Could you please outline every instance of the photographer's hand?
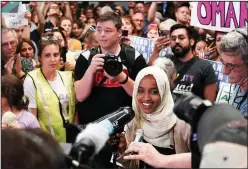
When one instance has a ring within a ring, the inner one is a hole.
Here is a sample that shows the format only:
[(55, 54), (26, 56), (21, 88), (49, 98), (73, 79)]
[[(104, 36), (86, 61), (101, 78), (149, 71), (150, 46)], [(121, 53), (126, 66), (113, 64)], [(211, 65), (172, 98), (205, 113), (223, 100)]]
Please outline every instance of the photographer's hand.
[(129, 160), (141, 160), (153, 167), (158, 168), (191, 168), (191, 153), (184, 153), (169, 155), (164, 155), (159, 153), (152, 145), (148, 143), (144, 143), (136, 142), (137, 143), (132, 143), (125, 152), (125, 154), (129, 154), (133, 152), (135, 152), (135, 154), (124, 156), (124, 159)]
[(159, 56), (160, 51), (165, 48), (171, 45), (169, 44), (171, 43), (169, 38), (166, 36), (162, 36), (160, 37), (156, 40), (154, 49), (153, 50), (152, 54), (148, 63), (149, 66), (152, 65), (152, 64)]
[(91, 63), (89, 67), (90, 68), (88, 68), (91, 73), (94, 74), (98, 71), (101, 70), (103, 70), (104, 63), (104, 59), (105, 55), (103, 54), (97, 54), (94, 56), (93, 57), (91, 61)]
[(157, 168), (161, 166), (162, 160), (161, 161), (163, 155), (158, 152), (151, 144), (147, 143), (139, 143), (141, 142), (135, 143), (134, 142), (130, 144), (128, 148), (125, 152), (125, 154), (131, 154), (123, 157), (125, 158), (123, 159), (130, 160), (141, 160), (150, 165), (153, 167)]

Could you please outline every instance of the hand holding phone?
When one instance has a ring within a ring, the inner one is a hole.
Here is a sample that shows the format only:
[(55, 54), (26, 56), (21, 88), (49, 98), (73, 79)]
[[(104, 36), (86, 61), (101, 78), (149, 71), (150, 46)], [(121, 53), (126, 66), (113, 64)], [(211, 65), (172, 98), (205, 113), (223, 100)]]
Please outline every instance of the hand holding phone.
[(128, 30), (122, 30), (122, 36), (126, 37), (127, 35), (128, 37)]
[(167, 30), (160, 30), (159, 33), (160, 36), (166, 36), (166, 38), (169, 34), (169, 31)]

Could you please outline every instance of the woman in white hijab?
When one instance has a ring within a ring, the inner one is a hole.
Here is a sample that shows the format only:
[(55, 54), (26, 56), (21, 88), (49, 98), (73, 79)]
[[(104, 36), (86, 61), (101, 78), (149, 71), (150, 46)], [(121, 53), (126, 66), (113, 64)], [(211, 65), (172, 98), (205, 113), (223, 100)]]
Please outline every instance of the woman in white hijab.
[(144, 141), (151, 144), (162, 154), (170, 155), (171, 154), (189, 152), (189, 148), (190, 126), (177, 118), (173, 111), (174, 104), (170, 90), (169, 82), (166, 74), (163, 70), (158, 67), (154, 66), (150, 66), (143, 69), (139, 72), (134, 83), (134, 87), (132, 105), (135, 112), (135, 118), (128, 124), (125, 127), (126, 134), (125, 134), (127, 145), (129, 145), (134, 140), (137, 129), (144, 129)]

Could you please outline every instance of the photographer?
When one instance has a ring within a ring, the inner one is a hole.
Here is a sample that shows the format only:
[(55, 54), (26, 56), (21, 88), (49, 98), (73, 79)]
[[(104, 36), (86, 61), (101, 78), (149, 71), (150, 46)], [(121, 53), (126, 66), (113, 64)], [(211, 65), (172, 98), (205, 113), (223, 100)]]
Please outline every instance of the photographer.
[[(75, 90), (77, 99), (79, 102), (78, 106), (79, 114), (79, 122), (82, 124), (86, 124), (92, 122), (109, 113), (114, 111), (120, 107), (125, 106), (131, 106), (131, 98), (133, 90), (134, 80), (137, 74), (142, 68), (146, 67), (146, 63), (142, 55), (133, 48), (127, 45), (119, 44), (119, 40), (122, 34), (122, 29), (121, 31), (122, 23), (120, 17), (113, 12), (106, 12), (98, 18), (96, 30), (96, 38), (99, 44), (100, 45), (85, 51), (80, 55), (77, 61), (75, 69)], [(108, 144), (95, 158), (95, 168), (109, 168), (113, 166), (109, 163), (111, 155), (111, 148)]]

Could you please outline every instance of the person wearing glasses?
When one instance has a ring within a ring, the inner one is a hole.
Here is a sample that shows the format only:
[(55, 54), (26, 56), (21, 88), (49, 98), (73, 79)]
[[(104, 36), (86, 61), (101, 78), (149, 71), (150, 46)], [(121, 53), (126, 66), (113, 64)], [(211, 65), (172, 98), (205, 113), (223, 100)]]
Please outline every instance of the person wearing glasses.
[(146, 34), (144, 32), (145, 22), (144, 18), (144, 14), (142, 13), (134, 13), (136, 14), (132, 15), (132, 19), (135, 25), (135, 32), (132, 34), (135, 36), (146, 37)]
[(220, 45), (220, 55), (219, 57), (224, 66), (223, 70), (223, 74), (228, 76), (228, 80), (233, 86), (234, 84), (234, 91), (230, 97), (228, 103), (232, 105), (236, 108), (247, 118), (248, 113), (248, 104), (247, 100), (248, 96), (248, 55), (247, 46), (248, 48), (247, 37), (248, 39), (247, 33), (247, 29), (245, 28), (238, 28), (231, 32), (230, 32), (223, 36)]
[(34, 115), (38, 118), (41, 128), (51, 133), (58, 141), (62, 142), (66, 142), (66, 135), (65, 124), (74, 122), (76, 113), (75, 112), (75, 96), (72, 73), (71, 71), (58, 71), (57, 68), (60, 62), (60, 43), (58, 39), (54, 36), (43, 36), (41, 40), (41, 44), (40, 48), (39, 59), (42, 67), (28, 73), (24, 81), (24, 93), (28, 96), (30, 101), (28, 107)]
[(183, 24), (176, 24), (171, 27), (170, 32), (170, 39), (172, 51), (175, 54), (171, 58), (175, 65), (176, 69), (178, 73), (174, 82), (175, 87), (173, 91), (176, 97), (176, 101), (183, 94), (189, 93), (191, 92), (200, 97), (204, 99), (207, 99), (214, 102), (216, 97), (217, 86), (216, 84), (217, 80), (214, 69), (213, 70), (212, 64), (205, 60), (199, 58), (193, 55), (193, 48), (195, 41), (193, 37), (192, 32), (189, 27)]
[(2, 63), (2, 71), (1, 73), (2, 75), (7, 74), (12, 74), (16, 76), (21, 79), (24, 77), (25, 77), (25, 73), (20, 69), (25, 65), (21, 65), (25, 63), (21, 62), (21, 60), (22, 60), (20, 55), (17, 54), (17, 49), (18, 41), (16, 33), (14, 29), (4, 28), (1, 31), (2, 40), (1, 47), (2, 52), (1, 50), (2, 55), (1, 59)]

